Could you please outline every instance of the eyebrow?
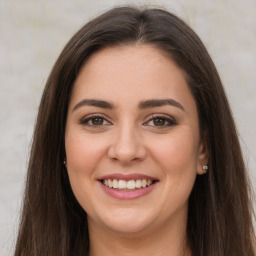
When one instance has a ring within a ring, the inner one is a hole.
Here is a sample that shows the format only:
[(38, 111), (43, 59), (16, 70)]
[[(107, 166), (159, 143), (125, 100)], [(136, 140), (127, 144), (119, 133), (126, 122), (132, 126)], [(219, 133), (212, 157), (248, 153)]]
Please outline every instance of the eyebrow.
[[(155, 107), (160, 107), (168, 105), (173, 106), (179, 108), (184, 111), (185, 111), (184, 107), (178, 102), (172, 99), (152, 99), (148, 100), (142, 101), (138, 104), (138, 108), (141, 109), (145, 109)], [(83, 106), (93, 106), (106, 109), (113, 109), (114, 107), (114, 105), (109, 102), (103, 100), (91, 99), (83, 99), (75, 105), (72, 111), (74, 111)]]
[(83, 106), (93, 106), (101, 108), (109, 109), (113, 109), (113, 105), (110, 103), (106, 101), (93, 99), (83, 99), (83, 100), (79, 102), (74, 106), (73, 111), (74, 111), (79, 108)]
[(169, 105), (177, 107), (184, 111), (185, 111), (184, 107), (178, 102), (172, 99), (153, 99), (149, 100), (143, 101), (139, 103), (139, 108), (141, 109), (145, 109), (153, 107), (159, 107), (167, 105)]

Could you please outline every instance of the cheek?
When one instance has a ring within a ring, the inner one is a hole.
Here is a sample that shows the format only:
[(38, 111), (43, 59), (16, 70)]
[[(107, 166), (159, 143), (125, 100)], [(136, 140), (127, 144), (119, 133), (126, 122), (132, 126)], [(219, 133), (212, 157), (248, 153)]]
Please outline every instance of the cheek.
[(193, 137), (188, 135), (182, 134), (182, 136), (174, 136), (167, 139), (161, 143), (159, 143), (152, 154), (156, 158), (153, 160), (157, 161), (158, 166), (160, 166), (163, 177), (162, 203), (163, 207), (162, 209), (168, 219), (169, 213), (180, 212), (184, 211), (186, 209), (188, 201), (190, 195), (195, 181), (196, 175), (197, 144)]
[(155, 142), (151, 150), (151, 154), (154, 158), (154, 160), (160, 168), (163, 176), (164, 186), (164, 190), (167, 198), (169, 198), (172, 203), (178, 207), (186, 203), (193, 187), (196, 175), (196, 174), (198, 143), (196, 136), (191, 134), (190, 132), (186, 132), (182, 133), (178, 133), (167, 137), (169, 138), (162, 139)]
[(154, 147), (151, 146), (150, 150), (152, 155), (155, 159), (164, 169), (168, 174), (169, 172), (173, 173), (182, 174), (184, 170), (184, 172), (192, 170), (196, 171), (197, 160), (198, 150), (198, 140), (194, 134), (189, 132), (185, 133), (179, 133), (168, 136), (168, 135), (164, 138), (153, 143)]
[(92, 182), (95, 178), (96, 173), (98, 165), (105, 151), (104, 143), (99, 139), (91, 137), (80, 131), (71, 131), (66, 133), (65, 141), (66, 147), (66, 157), (67, 169), (71, 187), (75, 196), (84, 209), (85, 207), (84, 200), (90, 195), (87, 195), (92, 188)]
[(91, 191), (93, 191), (93, 186), (97, 170), (99, 163), (103, 156), (105, 151), (104, 141), (96, 138), (95, 136), (91, 137), (80, 131), (71, 131), (66, 133), (65, 141), (66, 147), (66, 158), (67, 168), (70, 184), (72, 188), (74, 194), (76, 198), (84, 210), (87, 212), (92, 208), (91, 201), (90, 199), (92, 198)]
[(73, 133), (67, 133), (65, 142), (66, 144), (66, 149), (67, 165), (69, 168), (70, 172), (80, 173), (82, 175), (87, 175), (92, 173), (96, 167), (99, 160), (104, 153), (105, 149), (103, 141), (94, 137), (87, 136), (81, 132)]

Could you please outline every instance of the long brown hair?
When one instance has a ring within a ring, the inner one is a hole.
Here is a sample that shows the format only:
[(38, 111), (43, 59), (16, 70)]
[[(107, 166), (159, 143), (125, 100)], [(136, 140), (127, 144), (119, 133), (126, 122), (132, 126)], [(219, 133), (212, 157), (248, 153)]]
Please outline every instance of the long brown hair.
[(187, 241), (194, 256), (254, 256), (254, 250), (255, 236), (252, 223), (253, 212), (250, 195), (250, 187), (238, 139), (237, 133), (228, 102), (221, 81), (214, 65), (202, 42), (189, 26), (176, 16), (164, 10), (158, 9), (140, 9), (132, 7), (119, 7), (109, 11), (89, 22), (74, 35), (62, 51), (54, 66), (46, 84), (39, 109), (32, 145), (27, 177), (23, 208), (19, 232), (16, 247), (15, 256), (32, 256), (54, 255), (71, 256), (88, 255), (90, 243), (88, 233), (86, 212), (80, 206), (73, 195), (63, 161), (65, 157), (65, 151), (64, 140), (67, 110), (73, 85), (81, 67), (91, 54), (102, 48), (123, 44), (150, 44), (166, 53), (185, 72), (187, 81), (196, 102), (199, 114), (201, 134), (205, 134), (209, 152), (209, 171), (207, 175), (198, 176), (189, 199), (189, 204), (187, 230)]

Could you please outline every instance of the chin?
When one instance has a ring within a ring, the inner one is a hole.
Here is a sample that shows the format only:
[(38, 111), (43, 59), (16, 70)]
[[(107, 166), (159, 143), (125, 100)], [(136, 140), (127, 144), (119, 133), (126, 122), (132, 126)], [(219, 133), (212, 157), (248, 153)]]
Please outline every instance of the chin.
[(149, 228), (150, 225), (146, 222), (144, 223), (137, 223), (139, 222), (131, 223), (125, 223), (116, 221), (113, 223), (105, 223), (106, 227), (113, 232), (121, 234), (125, 236), (125, 235), (130, 236), (128, 235), (133, 235), (142, 233)]
[(151, 213), (151, 214), (147, 211), (144, 209), (138, 211), (134, 209), (120, 209), (100, 217), (103, 217), (98, 219), (98, 220), (105, 228), (113, 232), (119, 233), (125, 235), (140, 233), (144, 231), (150, 227), (154, 222), (156, 218), (157, 214)]

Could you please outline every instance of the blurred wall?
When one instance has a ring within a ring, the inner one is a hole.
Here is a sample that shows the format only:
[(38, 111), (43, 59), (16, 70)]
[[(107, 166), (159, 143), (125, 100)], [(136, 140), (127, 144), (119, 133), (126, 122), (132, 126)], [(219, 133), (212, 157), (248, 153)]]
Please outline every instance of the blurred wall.
[(184, 18), (201, 37), (213, 58), (226, 88), (238, 127), (242, 145), (254, 187), (256, 183), (255, 169), (256, 165), (256, 116), (255, 112), (256, 106), (256, 0), (194, 0), (152, 1), (76, 0), (72, 1), (64, 0), (0, 0), (0, 26), (1, 30), (0, 55), (0, 161), (0, 256), (12, 255), (17, 228), (25, 175), (34, 121), (42, 90), (52, 66), (58, 55), (65, 44), (78, 28), (91, 18), (115, 5), (130, 4), (142, 5), (147, 4), (163, 6)]

